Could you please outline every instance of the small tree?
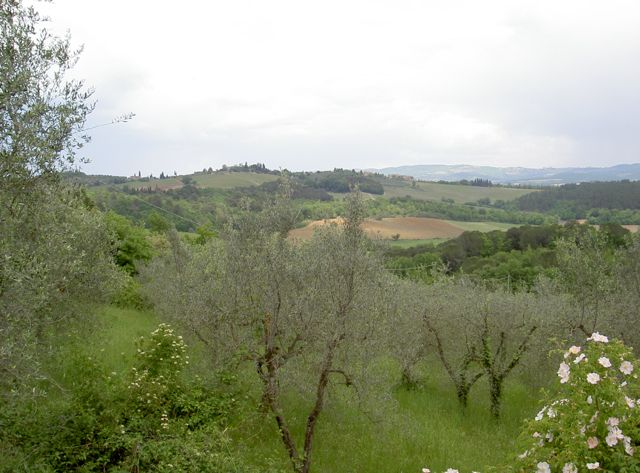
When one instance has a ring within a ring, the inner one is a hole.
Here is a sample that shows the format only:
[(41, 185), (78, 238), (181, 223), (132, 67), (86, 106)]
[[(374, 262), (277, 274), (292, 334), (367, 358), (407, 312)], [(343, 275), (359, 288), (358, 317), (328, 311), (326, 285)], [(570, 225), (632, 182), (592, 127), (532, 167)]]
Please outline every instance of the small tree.
[(429, 288), (429, 292), (424, 302), (425, 310), (424, 322), (441, 363), (455, 387), (457, 397), (462, 407), (466, 407), (470, 390), (482, 376), (486, 376), (489, 384), (492, 416), (499, 417), (503, 383), (515, 367), (522, 362), (523, 356), (530, 348), (531, 335), (537, 330), (539, 315), (534, 294), (516, 293), (500, 288), (492, 291), (465, 279), (456, 281), (442, 280)]
[[(316, 427), (325, 405), (331, 385), (364, 386), (364, 377), (357, 375), (367, 367), (378, 344), (386, 277), (381, 263), (360, 227), (365, 214), (359, 194), (350, 198), (344, 224), (321, 229), (308, 243), (296, 244), (287, 239), (287, 230), (291, 228), (291, 209), (285, 198), (281, 205), (266, 209), (261, 215), (249, 214), (238, 216), (219, 239), (187, 249), (174, 240), (174, 251), (169, 257), (150, 266), (145, 275), (150, 278), (149, 292), (157, 302), (158, 309), (177, 318), (210, 348), (216, 358), (230, 352), (237, 359), (250, 361), (262, 385), (261, 407), (273, 417), (294, 471), (298, 473), (308, 473), (311, 469)], [(296, 439), (292, 425), (293, 421), (283, 392), (294, 387), (308, 394), (310, 404), (304, 422), (302, 439)]]
[(507, 339), (514, 335), (504, 330), (499, 330), (497, 338), (497, 348), (492, 346), (491, 326), (488, 309), (484, 314), (480, 336), (480, 349), (473, 348), (470, 359), (478, 363), (487, 377), (489, 386), (491, 415), (495, 418), (499, 418), (502, 398), (503, 384), (506, 378), (515, 367), (521, 362), (521, 358), (528, 349), (529, 340), (538, 327), (534, 325), (529, 326), (528, 330), (511, 354), (507, 354)]
[(427, 340), (427, 335), (420, 325), (424, 314), (424, 284), (417, 283), (397, 278), (391, 278), (389, 290), (391, 295), (387, 300), (386, 314), (388, 327), (387, 334), (387, 343), (391, 354), (400, 363), (401, 377), (401, 383), (404, 387), (411, 388), (417, 386), (418, 380), (415, 370), (418, 363), (424, 359), (425, 355), (429, 352)]
[(599, 327), (607, 299), (614, 290), (613, 277), (614, 268), (613, 251), (608, 246), (606, 235), (591, 229), (580, 229), (574, 233), (573, 238), (562, 239), (557, 242), (557, 257), (560, 268), (560, 278), (565, 288), (573, 297), (580, 311), (578, 320), (573, 321), (572, 330), (580, 330), (583, 334), (588, 335)]
[(60, 39), (53, 36), (42, 26), (43, 20), (33, 7), (23, 7), (21, 0), (5, 0), (0, 3), (0, 98), (1, 109), (0, 118), (0, 189), (2, 206), (13, 214), (23, 210), (26, 199), (34, 197), (39, 185), (44, 182), (51, 183), (57, 181), (59, 171), (67, 168), (75, 162), (75, 151), (90, 139), (81, 132), (87, 116), (93, 108), (93, 103), (89, 101), (92, 92), (85, 89), (82, 82), (68, 79), (67, 75), (75, 64), (79, 52), (71, 48), (69, 38)]
[(25, 7), (20, 0), (2, 0), (0, 7), (0, 382), (14, 385), (25, 381), (36, 369), (38, 359), (54, 345), (45, 343), (47, 335), (68, 326), (78, 312), (72, 309), (83, 302), (104, 300), (118, 283), (118, 275), (113, 264), (107, 229), (102, 217), (88, 202), (86, 195), (60, 185), (60, 171), (69, 168), (76, 162), (75, 153), (89, 138), (83, 134), (84, 119), (92, 109), (91, 91), (84, 88), (82, 82), (68, 79), (68, 74), (74, 65), (79, 52), (71, 49), (69, 38), (60, 39), (53, 36), (42, 26), (43, 20), (33, 7)]

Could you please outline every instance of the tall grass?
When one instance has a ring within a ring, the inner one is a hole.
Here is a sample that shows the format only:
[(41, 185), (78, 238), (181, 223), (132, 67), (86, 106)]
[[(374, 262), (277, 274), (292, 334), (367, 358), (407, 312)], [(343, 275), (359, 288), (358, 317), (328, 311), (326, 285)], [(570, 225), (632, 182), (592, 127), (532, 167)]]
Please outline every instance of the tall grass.
[[(436, 362), (429, 364), (418, 387), (411, 390), (397, 385), (400, 375), (393, 363), (386, 363), (377, 374), (376, 386), (385, 386), (385, 393), (379, 393), (362, 409), (354, 399), (352, 389), (342, 387), (334, 389), (318, 423), (313, 453), (312, 471), (316, 473), (419, 473), (425, 465), (435, 471), (443, 471), (449, 466), (464, 472), (483, 471), (489, 466), (504, 463), (514, 454), (514, 445), (522, 420), (536, 414), (535, 392), (516, 380), (506, 384), (502, 418), (498, 423), (489, 416), (487, 386), (480, 382), (474, 387), (467, 410), (463, 412), (458, 405), (453, 388)], [(290, 467), (274, 421), (270, 415), (259, 412), (260, 387), (253, 369), (239, 374), (240, 409), (229, 432), (235, 439), (231, 448), (248, 461), (265, 469), (274, 466), (274, 461), (286, 472)], [(137, 338), (154, 330), (158, 322), (153, 313), (107, 307), (99, 311), (101, 322), (86, 340), (90, 352), (116, 372), (130, 367)], [(304, 398), (299, 392), (291, 390), (285, 393), (283, 405), (287, 406), (287, 415), (297, 439), (302, 440), (304, 424), (312, 400)], [(195, 365), (205, 366), (207, 352), (193, 345), (188, 351)]]
[[(386, 402), (376, 401), (371, 412), (364, 412), (341, 391), (326, 407), (319, 420), (313, 454), (313, 471), (323, 473), (385, 473), (416, 473), (426, 466), (436, 471), (443, 471), (450, 466), (465, 472), (484, 471), (487, 467), (506, 463), (515, 453), (515, 443), (522, 421), (535, 413), (536, 405), (533, 394), (522, 382), (514, 381), (506, 386), (502, 419), (497, 422), (490, 418), (487, 387), (481, 383), (473, 389), (468, 409), (463, 413), (457, 402), (453, 389), (436, 365), (417, 389), (408, 389), (389, 385), (390, 399)], [(243, 454), (259, 465), (263, 458), (279, 458), (286, 467), (288, 461), (273, 418), (266, 414), (256, 413), (255, 404), (257, 386), (249, 387), (251, 395), (244, 414), (237, 422), (235, 439)], [(309, 411), (310, 401), (290, 392), (284, 404), (290, 407), (288, 413), (295, 434), (301, 442), (305, 418)], [(399, 379), (399, 372), (389, 373), (390, 377)]]

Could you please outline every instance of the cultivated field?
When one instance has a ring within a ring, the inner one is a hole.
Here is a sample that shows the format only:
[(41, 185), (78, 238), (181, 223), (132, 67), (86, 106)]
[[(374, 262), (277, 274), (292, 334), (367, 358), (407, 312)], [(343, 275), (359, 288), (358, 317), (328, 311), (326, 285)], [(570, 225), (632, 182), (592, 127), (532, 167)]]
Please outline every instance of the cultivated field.
[[(376, 220), (367, 218), (363, 224), (364, 229), (371, 237), (383, 239), (390, 239), (395, 235), (400, 235), (399, 240), (422, 240), (455, 238), (465, 231), (474, 230), (485, 232), (496, 230), (504, 230), (515, 226), (515, 224), (487, 222), (461, 222), (432, 218), (410, 217), (393, 217)], [(292, 238), (306, 239), (311, 237), (314, 231), (323, 225), (340, 223), (339, 219), (316, 220), (302, 228), (294, 229), (289, 233)]]
[(401, 180), (385, 180), (383, 184), (384, 190), (384, 196), (388, 198), (409, 196), (415, 199), (424, 200), (432, 200), (439, 201), (443, 199), (453, 199), (455, 203), (475, 202), (480, 199), (488, 197), (491, 201), (502, 200), (506, 201), (513, 200), (521, 196), (533, 192), (537, 191), (533, 189), (526, 189), (503, 187), (483, 187), (449, 184), (442, 184), (416, 181), (415, 187), (409, 182)]

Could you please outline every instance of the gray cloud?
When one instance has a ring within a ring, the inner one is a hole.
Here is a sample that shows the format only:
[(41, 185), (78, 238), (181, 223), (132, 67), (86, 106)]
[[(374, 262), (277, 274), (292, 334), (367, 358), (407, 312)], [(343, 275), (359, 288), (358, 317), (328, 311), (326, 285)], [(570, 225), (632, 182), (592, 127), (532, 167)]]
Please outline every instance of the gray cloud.
[(640, 5), (630, 0), (585, 2), (548, 0), (512, 2), (506, 0), (435, 2), (348, 1), (328, 0), (319, 4), (286, 0), (256, 3), (248, 0), (203, 2), (188, 0), (179, 11), (154, 2), (114, 0), (107, 4), (60, 0), (46, 7), (56, 23), (70, 28), (75, 39), (87, 46), (76, 73), (95, 85), (98, 105), (91, 123), (100, 123), (127, 111), (138, 113), (131, 123), (94, 130), (94, 141), (84, 150), (94, 163), (85, 168), (91, 172), (133, 173), (186, 172), (226, 163), (261, 161), (274, 168), (307, 169), (367, 167), (422, 163), (458, 163), (531, 166), (600, 165), (640, 161), (640, 87)]

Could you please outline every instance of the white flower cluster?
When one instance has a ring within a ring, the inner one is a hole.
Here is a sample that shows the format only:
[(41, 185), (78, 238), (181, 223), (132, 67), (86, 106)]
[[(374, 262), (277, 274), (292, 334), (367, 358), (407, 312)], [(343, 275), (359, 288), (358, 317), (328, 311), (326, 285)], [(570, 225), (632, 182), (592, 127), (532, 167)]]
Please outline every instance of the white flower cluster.
[(165, 412), (162, 413), (161, 418), (161, 425), (162, 429), (168, 429), (169, 425), (169, 420), (168, 415), (165, 410)]
[[(583, 350), (578, 346), (572, 346), (564, 355), (565, 360), (574, 355), (578, 355), (573, 361), (574, 365), (587, 360), (585, 354), (580, 352)], [(560, 365), (557, 373), (560, 378), (560, 381), (563, 385), (569, 381), (571, 370), (570, 365), (563, 361)], [(623, 359), (619, 367), (619, 371), (625, 375), (631, 375), (634, 369), (633, 364)], [(586, 340), (598, 343), (609, 343), (608, 337), (595, 332)], [(601, 381), (601, 375), (595, 372), (589, 372), (586, 377), (588, 383), (595, 385)], [(613, 365), (610, 359), (605, 356), (601, 356), (597, 361), (603, 368), (611, 368)]]
[[(607, 337), (596, 332), (587, 339), (591, 343), (585, 348), (578, 346), (571, 346), (564, 354), (564, 360), (560, 363), (557, 373), (561, 384), (571, 384), (568, 392), (571, 400), (562, 399), (543, 407), (534, 418), (543, 430), (534, 431), (532, 435), (534, 442), (533, 447), (519, 455), (519, 459), (538, 473), (548, 473), (559, 471), (563, 473), (577, 473), (581, 471), (599, 470), (607, 466), (602, 464), (609, 456), (609, 449), (623, 447), (626, 455), (633, 456), (635, 452), (634, 440), (623, 431), (629, 426), (636, 425), (631, 420), (638, 415), (629, 411), (640, 407), (640, 399), (629, 398), (627, 384), (638, 377), (633, 375), (634, 367), (629, 351), (621, 350), (622, 345), (617, 341), (610, 343)], [(583, 458), (582, 466), (575, 460), (559, 465), (551, 464), (551, 460), (539, 461), (554, 456), (559, 452), (553, 443), (557, 436), (563, 437), (561, 448), (566, 451), (567, 441), (574, 442), (582, 437), (584, 447), (576, 446), (574, 459)], [(579, 399), (573, 397), (573, 393), (585, 390), (586, 402), (591, 408), (582, 407)], [(578, 425), (579, 431), (572, 434), (564, 430), (565, 416), (572, 426)], [(560, 409), (558, 404), (565, 404), (571, 402), (569, 409)], [(588, 422), (579, 420), (581, 415), (590, 416)], [(606, 436), (601, 428), (606, 427)], [(585, 454), (593, 449), (594, 454)], [(588, 357), (594, 358), (590, 364)], [(557, 416), (559, 424), (554, 420)]]

